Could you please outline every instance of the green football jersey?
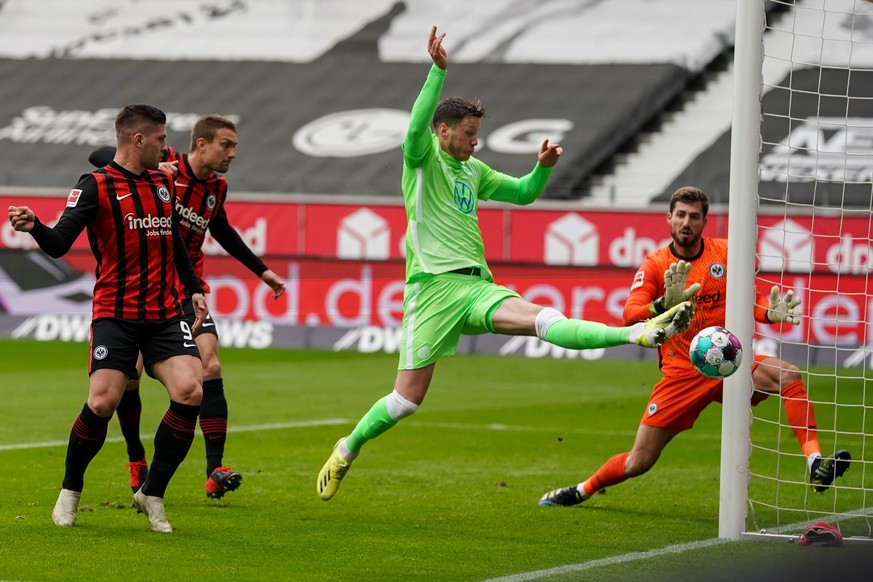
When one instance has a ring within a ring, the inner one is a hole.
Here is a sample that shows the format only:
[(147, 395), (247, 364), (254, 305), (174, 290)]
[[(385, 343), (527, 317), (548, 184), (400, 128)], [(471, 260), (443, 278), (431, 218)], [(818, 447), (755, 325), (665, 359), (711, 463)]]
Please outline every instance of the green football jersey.
[(459, 162), (441, 150), (436, 135), (430, 135), (431, 146), (418, 166), (412, 166), (405, 160), (403, 169), (402, 186), (408, 221), (406, 239), (406, 269), (408, 281), (423, 273), (437, 274), (460, 268), (477, 266), (482, 268), (484, 278), (491, 279), (484, 256), (484, 246), (478, 220), (478, 200), (487, 200), (498, 182), (496, 172), (480, 161), (472, 158), (464, 162)]
[(411, 112), (409, 126), (403, 144), (403, 162), (402, 186), (407, 216), (406, 253), (406, 280), (412, 282), (427, 276), (469, 267), (481, 267), (483, 280), (494, 281), (486, 262), (483, 242), (478, 220), (478, 201), (491, 199), (518, 205), (531, 204), (545, 189), (553, 167), (540, 166), (539, 160), (530, 173), (518, 179), (494, 170), (473, 156), (462, 163), (442, 150), (438, 138), (430, 129), (431, 120), (436, 110), (446, 72), (433, 65)]
[[(460, 162), (440, 149), (437, 136), (430, 131), (429, 125), (438, 101), (445, 72), (433, 66), (424, 87), (411, 112), (410, 128), (404, 141), (404, 162), (402, 178), (402, 188), (407, 216), (406, 251), (406, 280), (412, 282), (424, 274), (437, 274), (465, 267), (481, 267), (485, 279), (493, 280), (485, 259), (483, 242), (478, 220), (478, 200), (488, 200), (499, 185), (501, 174), (475, 158)], [(416, 157), (410, 157), (409, 151), (424, 152)]]

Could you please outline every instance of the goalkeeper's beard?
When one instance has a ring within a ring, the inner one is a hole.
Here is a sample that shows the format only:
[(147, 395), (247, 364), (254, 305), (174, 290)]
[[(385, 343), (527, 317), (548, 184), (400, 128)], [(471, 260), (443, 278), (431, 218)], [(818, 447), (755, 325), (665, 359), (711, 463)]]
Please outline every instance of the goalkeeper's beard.
[(682, 231), (671, 232), (671, 236), (675, 247), (684, 251), (689, 251), (689, 252), (686, 256), (690, 255), (690, 250), (697, 247), (701, 239), (701, 234), (696, 234), (689, 229), (689, 233), (683, 234)]

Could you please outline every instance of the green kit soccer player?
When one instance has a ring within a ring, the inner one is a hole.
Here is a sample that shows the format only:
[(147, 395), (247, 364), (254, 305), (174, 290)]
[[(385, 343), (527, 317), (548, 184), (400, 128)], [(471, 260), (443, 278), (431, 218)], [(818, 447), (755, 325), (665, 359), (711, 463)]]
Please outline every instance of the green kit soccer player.
[(317, 479), (317, 493), (324, 501), (330, 500), (363, 445), (414, 413), (426, 395), (438, 359), (454, 355), (460, 335), (490, 333), (533, 336), (565, 348), (586, 349), (631, 344), (654, 348), (689, 325), (692, 313), (691, 303), (682, 303), (654, 319), (628, 327), (610, 327), (600, 323), (567, 318), (555, 309), (530, 303), (511, 290), (495, 284), (486, 262), (477, 215), (478, 200), (496, 200), (521, 205), (530, 204), (544, 191), (553, 167), (563, 153), (562, 146), (543, 141), (534, 170), (520, 179), (499, 173), (472, 156), (485, 112), (480, 102), (455, 97), (439, 100), (448, 64), (447, 52), (442, 44), (444, 36), (433, 27), (428, 38), (428, 51), (434, 63), (413, 106), (403, 148), (402, 186), (408, 222), (406, 238), (406, 282), (398, 371), (393, 392), (376, 402), (347, 437), (339, 439)]

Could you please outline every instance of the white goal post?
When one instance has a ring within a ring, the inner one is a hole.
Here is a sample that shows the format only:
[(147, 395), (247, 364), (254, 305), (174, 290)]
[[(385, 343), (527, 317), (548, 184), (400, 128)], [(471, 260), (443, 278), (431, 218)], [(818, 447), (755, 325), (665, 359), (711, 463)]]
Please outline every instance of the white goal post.
[[(824, 521), (839, 527), (848, 542), (873, 543), (873, 430), (873, 221), (873, 2), (862, 0), (737, 0), (730, 172), (726, 325), (742, 341), (746, 355), (739, 372), (724, 381), (719, 513), (719, 537), (731, 539), (792, 539), (813, 522)], [(810, 487), (808, 466), (777, 397), (750, 408), (753, 336), (755, 352), (770, 354), (799, 368), (816, 417), (816, 429), (824, 458), (839, 450), (851, 451), (849, 470), (822, 493)], [(762, 291), (774, 285), (793, 290), (802, 300), (805, 315), (799, 327), (755, 325), (750, 316), (755, 303), (749, 282), (755, 280)]]
[[(764, 18), (764, 0), (738, 0), (735, 49), (734, 102), (732, 117), (730, 181), (729, 198), (728, 268), (726, 308), (726, 326), (739, 338), (747, 353), (751, 353), (753, 326), (750, 316), (754, 301), (749, 292), (749, 282), (754, 279), (754, 259), (756, 235), (757, 188), (757, 163), (759, 147), (762, 44)], [(745, 528), (748, 481), (750, 414), (748, 396), (751, 392), (750, 373), (752, 358), (745, 357), (739, 371), (724, 381), (721, 467), (720, 472), (719, 537), (737, 539)]]

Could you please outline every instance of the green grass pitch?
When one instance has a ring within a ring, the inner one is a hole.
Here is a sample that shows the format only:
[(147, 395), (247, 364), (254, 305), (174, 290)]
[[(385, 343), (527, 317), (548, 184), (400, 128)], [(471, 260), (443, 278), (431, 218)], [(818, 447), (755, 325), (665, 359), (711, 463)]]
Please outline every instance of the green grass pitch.
[[(0, 450), (0, 580), (483, 580), (506, 576), (510, 580), (673, 580), (718, 579), (718, 572), (748, 567), (750, 572), (765, 572), (757, 564), (815, 564), (828, 555), (850, 556), (853, 548), (802, 548), (787, 544), (743, 542), (711, 543), (718, 535), (719, 462), (721, 407), (710, 406), (692, 431), (675, 438), (653, 470), (575, 508), (542, 508), (535, 503), (545, 491), (580, 481), (613, 454), (628, 450), (657, 372), (654, 360), (621, 362), (461, 356), (440, 362), (429, 395), (419, 412), (364, 448), (334, 499), (326, 504), (315, 494), (315, 477), (336, 439), (346, 433), (373, 402), (391, 390), (396, 362), (394, 355), (268, 350), (223, 349), (222, 362), (231, 415), (226, 460), (245, 476), (241, 488), (218, 501), (204, 497), (203, 438), (199, 435), (166, 494), (167, 514), (176, 531), (168, 536), (149, 532), (146, 518), (131, 508), (124, 447), (116, 419), (110, 423), (109, 440), (89, 468), (76, 527), (57, 528), (49, 517), (61, 483), (68, 430), (87, 397), (86, 345), (2, 340)], [(143, 433), (151, 436), (167, 406), (166, 392), (155, 380), (143, 380)], [(792, 438), (776, 430), (767, 428), (764, 438)], [(776, 401), (762, 404), (778, 410)]]

